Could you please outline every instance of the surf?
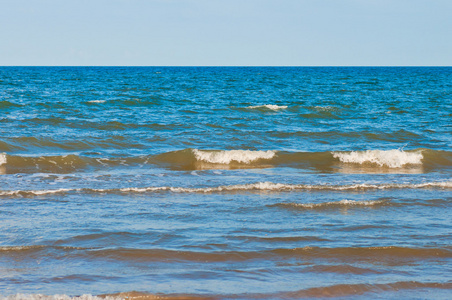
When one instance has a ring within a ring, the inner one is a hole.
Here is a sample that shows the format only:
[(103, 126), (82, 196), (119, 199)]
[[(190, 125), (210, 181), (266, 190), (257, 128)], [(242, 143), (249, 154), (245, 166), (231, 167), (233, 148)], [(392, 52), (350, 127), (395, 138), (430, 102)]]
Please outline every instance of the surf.
[[(163, 192), (178, 193), (202, 193), (200, 194), (219, 193), (254, 192), (296, 192), (311, 191), (309, 192), (322, 191), (344, 191), (353, 192), (377, 190), (419, 189), (452, 189), (452, 181), (440, 181), (436, 182), (431, 182), (407, 184), (403, 183), (388, 183), (374, 184), (364, 183), (339, 185), (317, 184), (293, 184), (266, 182), (260, 182), (244, 184), (214, 186), (210, 187), (188, 187), (166, 186), (133, 187), (115, 188), (66, 188), (54, 189), (32, 190), (0, 190), (0, 197), (29, 197), (53, 194), (65, 194), (69, 193), (92, 194), (99, 194), (150, 193), (159, 193)], [(351, 200), (342, 200), (342, 202), (333, 202), (321, 205), (373, 205), (384, 202), (355, 202)], [(316, 207), (318, 204), (310, 204), (305, 207)]]
[(405, 151), (400, 149), (388, 150), (338, 151), (310, 152), (291, 152), (275, 150), (251, 150), (247, 149), (227, 150), (187, 148), (187, 149), (173, 151), (150, 155), (124, 156), (116, 156), (106, 155), (100, 156), (86, 155), (82, 153), (61, 155), (25, 156), (0, 153), (0, 165), (3, 169), (3, 173), (68, 173), (88, 170), (92, 168), (99, 169), (111, 167), (122, 167), (151, 166), (179, 170), (240, 169), (267, 168), (288, 167), (298, 169), (316, 170), (326, 172), (367, 173), (422, 173), (452, 167), (452, 152), (446, 151), (426, 149), (417, 149)]

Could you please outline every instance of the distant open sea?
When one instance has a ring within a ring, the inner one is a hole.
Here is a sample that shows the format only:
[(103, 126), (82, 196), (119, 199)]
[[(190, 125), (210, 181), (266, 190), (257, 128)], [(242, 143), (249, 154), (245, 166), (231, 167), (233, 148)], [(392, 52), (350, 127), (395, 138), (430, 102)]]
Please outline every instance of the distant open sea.
[(96, 299), (100, 297), (130, 299), (290, 299), (310, 298), (377, 299), (451, 299), (452, 292), (452, 67), (33, 67), (0, 67), (0, 299)]

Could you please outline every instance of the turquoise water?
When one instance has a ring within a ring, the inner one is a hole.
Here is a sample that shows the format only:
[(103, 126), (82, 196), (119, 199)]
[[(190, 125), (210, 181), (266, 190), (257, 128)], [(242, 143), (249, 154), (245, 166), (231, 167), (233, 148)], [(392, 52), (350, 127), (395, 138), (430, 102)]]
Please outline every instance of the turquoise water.
[(338, 68), (76, 67), (0, 67), (0, 295), (14, 299), (56, 294), (72, 296), (140, 292), (148, 296), (153, 294), (236, 299), (333, 297), (378, 298), (447, 298), (452, 288), (450, 279), (452, 251), (451, 241), (452, 165), (452, 68)]

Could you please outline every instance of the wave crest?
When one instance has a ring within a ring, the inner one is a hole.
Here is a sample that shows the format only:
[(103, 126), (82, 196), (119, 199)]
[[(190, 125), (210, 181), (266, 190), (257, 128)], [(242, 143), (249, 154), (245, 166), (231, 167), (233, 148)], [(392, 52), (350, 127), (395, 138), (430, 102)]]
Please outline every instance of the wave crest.
[(287, 207), (299, 209), (320, 210), (332, 208), (336, 208), (359, 207), (366, 207), (379, 206), (388, 203), (388, 200), (366, 200), (362, 201), (347, 200), (343, 200), (339, 201), (332, 202), (316, 203), (280, 203), (273, 206)]
[[(185, 187), (160, 186), (150, 187), (134, 187), (103, 189), (101, 188), (76, 188), (40, 190), (0, 190), (0, 197), (30, 197), (51, 194), (63, 194), (72, 192), (79, 193), (154, 193), (162, 192), (183, 193), (216, 193), (239, 192), (281, 192), (304, 191), (359, 191), (372, 190), (395, 189), (452, 189), (452, 181), (439, 181), (437, 182), (430, 182), (414, 184), (400, 184), (394, 183), (390, 184), (368, 184), (364, 183), (360, 184), (342, 185), (320, 185), (298, 184), (289, 184), (266, 182), (259, 182), (247, 184), (229, 185), (209, 187), (195, 187), (191, 188)], [(330, 202), (319, 204), (302, 204), (307, 208), (316, 208), (316, 205), (341, 205), (378, 205), (386, 203), (386, 200), (378, 201), (361, 201), (343, 200), (339, 202)], [(289, 203), (285, 205), (303, 205), (297, 204)]]
[(257, 160), (264, 159), (271, 159), (275, 156), (276, 152), (271, 150), (265, 151), (238, 150), (231, 150), (227, 151), (223, 150), (217, 151), (208, 151), (204, 150), (192, 149), (193, 153), (196, 159), (196, 160), (216, 164), (229, 164), (233, 162), (242, 163), (247, 164)]
[(347, 163), (366, 164), (364, 163), (376, 164), (382, 167), (396, 168), (400, 168), (406, 165), (421, 165), (424, 157), (420, 151), (412, 152), (407, 152), (399, 149), (397, 150), (371, 150), (363, 151), (341, 152), (332, 152), (334, 158), (338, 158), (342, 162)]
[(0, 174), (29, 173), (70, 173), (93, 169), (150, 165), (178, 170), (233, 169), (271, 168), (276, 167), (287, 167), (301, 169), (312, 169), (324, 172), (367, 173), (422, 173), (440, 169), (452, 167), (452, 152), (448, 151), (425, 149), (419, 149), (407, 151), (397, 150), (382, 150), (323, 152), (291, 152), (272, 150), (204, 150), (188, 148), (180, 150), (151, 155), (127, 156), (129, 157), (105, 155), (94, 157), (89, 154), (70, 154), (46, 156), (29, 156), (13, 155), (0, 152)]
[(267, 104), (267, 105), (249, 106), (246, 108), (251, 109), (266, 109), (275, 111), (288, 108), (288, 106), (280, 105), (282, 106), (278, 105)]

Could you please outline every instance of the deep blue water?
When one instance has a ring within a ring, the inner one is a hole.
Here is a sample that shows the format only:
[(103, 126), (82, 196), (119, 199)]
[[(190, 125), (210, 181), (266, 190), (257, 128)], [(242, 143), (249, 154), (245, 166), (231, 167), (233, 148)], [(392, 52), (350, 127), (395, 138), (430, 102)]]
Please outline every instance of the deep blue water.
[(363, 68), (148, 67), (0, 67), (0, 296), (19, 299), (18, 294), (68, 295), (130, 293), (177, 295), (222, 298), (302, 298), (332, 296), (350, 298), (447, 298), (452, 289), (451, 273), (452, 134), (452, 67)]

